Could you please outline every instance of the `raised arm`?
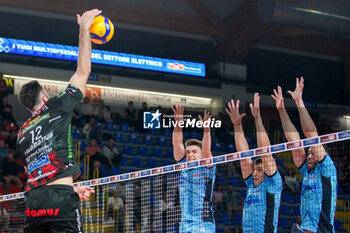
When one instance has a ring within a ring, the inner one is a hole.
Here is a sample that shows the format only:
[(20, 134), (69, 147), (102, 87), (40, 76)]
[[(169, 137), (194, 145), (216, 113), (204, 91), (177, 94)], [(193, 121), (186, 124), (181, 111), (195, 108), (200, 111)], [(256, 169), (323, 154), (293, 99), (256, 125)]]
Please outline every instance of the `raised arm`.
[[(183, 135), (181, 127), (179, 127), (179, 124), (176, 124), (176, 125), (174, 128), (172, 136), (173, 151), (174, 159), (177, 161), (179, 161), (183, 159), (185, 155), (185, 150), (183, 142)], [(175, 104), (177, 105), (171, 107), (174, 114), (174, 118), (176, 122), (183, 121), (183, 118), (184, 108), (181, 107), (181, 104)]]
[[(289, 142), (294, 141), (300, 140), (300, 136), (294, 125), (291, 121), (287, 112), (285, 108), (283, 96), (282, 91), (282, 89), (279, 85), (276, 92), (275, 88), (272, 97), (276, 102), (276, 107), (279, 113), (285, 137)], [(302, 165), (306, 158), (305, 151), (302, 149), (295, 149), (297, 150), (292, 150), (293, 158), (293, 160), (295, 164), (298, 168)]]
[[(304, 80), (302, 76), (300, 79), (296, 78), (296, 87), (294, 91), (293, 92), (289, 90), (288, 93), (291, 95), (297, 106), (301, 123), (302, 129), (304, 133), (304, 135), (308, 138), (317, 137), (318, 135), (317, 129), (311, 117), (306, 108), (302, 98), (303, 91), (304, 85)], [(317, 160), (318, 161), (324, 160), (323, 159), (326, 154), (326, 152), (324, 148), (321, 144), (312, 147), (312, 150)]]
[[(228, 109), (226, 108), (225, 110), (230, 117), (231, 121), (234, 126), (234, 132), (235, 144), (237, 151), (242, 151), (249, 150), (249, 147), (245, 137), (242, 125), (242, 118), (246, 115), (245, 113), (241, 114), (239, 114), (239, 101), (238, 99), (235, 106), (234, 100), (230, 100), (232, 101), (228, 103)], [(249, 177), (252, 173), (253, 169), (253, 164), (251, 158), (247, 158), (245, 159), (241, 159), (240, 162), (243, 179), (245, 179)]]
[(79, 31), (79, 51), (76, 71), (73, 75), (70, 80), (70, 84), (77, 86), (82, 92), (84, 95), (85, 91), (86, 85), (89, 75), (91, 71), (91, 45), (90, 34), (89, 30), (94, 18), (99, 15), (103, 11), (96, 9), (84, 12), (81, 16), (77, 13), (77, 22), (80, 26)]
[[(250, 108), (253, 116), (255, 120), (257, 137), (257, 141), (258, 147), (266, 147), (271, 145), (271, 144), (262, 121), (260, 113), (260, 98), (259, 93), (255, 93), (254, 96), (254, 104), (250, 103)], [(263, 156), (262, 155), (262, 159), (265, 173), (269, 176), (272, 176), (277, 170), (277, 168), (275, 160), (272, 155), (273, 154), (268, 154)]]
[[(210, 127), (204, 127), (203, 125), (203, 129), (202, 148), (202, 158), (210, 158), (212, 157), (211, 148), (211, 140)], [(202, 119), (201, 115), (198, 115), (200, 121), (204, 122), (209, 121), (211, 117), (209, 112), (206, 110), (204, 110), (204, 114)]]

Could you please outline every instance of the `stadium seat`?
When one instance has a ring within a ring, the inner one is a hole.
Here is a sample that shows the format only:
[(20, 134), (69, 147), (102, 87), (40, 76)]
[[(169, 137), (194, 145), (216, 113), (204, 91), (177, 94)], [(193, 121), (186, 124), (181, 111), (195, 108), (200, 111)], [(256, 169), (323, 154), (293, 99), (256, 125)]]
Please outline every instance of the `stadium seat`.
[(111, 131), (115, 131), (116, 128), (114, 123), (112, 122), (106, 122), (105, 125), (105, 130)]
[(158, 166), (158, 163), (156, 159), (148, 159), (147, 162), (147, 164), (146, 164), (148, 168), (153, 168)]
[(129, 138), (129, 142), (133, 144), (139, 144), (139, 138), (137, 134), (134, 133), (130, 135)]
[(129, 164), (126, 158), (122, 156), (121, 158), (120, 165), (123, 166), (128, 166)]
[(341, 222), (337, 220), (334, 220), (334, 227), (336, 231), (345, 231), (345, 229), (343, 227)]
[(236, 149), (234, 145), (232, 144), (228, 144), (226, 147), (226, 151), (230, 153), (236, 152)]
[(119, 130), (123, 132), (129, 132), (130, 130), (129, 125), (126, 123), (121, 123), (119, 126)]
[(127, 155), (134, 155), (135, 153), (132, 146), (127, 145), (123, 145), (123, 152), (121, 152)]
[(80, 141), (80, 149), (81, 151), (85, 151), (87, 146), (88, 146), (88, 143), (85, 141)]
[(119, 143), (124, 143), (125, 142), (124, 138), (124, 134), (120, 133), (115, 133), (114, 138), (115, 141)]
[(223, 151), (222, 147), (220, 143), (216, 142), (213, 146), (212, 144), (212, 150), (216, 152), (223, 152)]
[(154, 148), (153, 148), (152, 152), (152, 156), (159, 158), (163, 158), (163, 154), (162, 149), (156, 147)]
[(143, 143), (147, 145), (153, 145), (153, 141), (151, 136), (149, 135), (145, 135), (143, 139)]
[(229, 184), (235, 186), (233, 187), (238, 187), (242, 186), (242, 185), (238, 178), (236, 177), (230, 177)]
[(169, 146), (167, 142), (166, 137), (162, 136), (158, 138), (157, 142), (159, 146), (161, 146), (165, 147)]
[(21, 187), (16, 185), (14, 186), (10, 186), (9, 191), (9, 193), (14, 193), (21, 192)]
[(238, 225), (241, 226), (242, 224), (242, 216), (238, 214), (237, 213), (234, 217), (234, 222), (233, 223), (234, 225)]
[(201, 140), (201, 139), (200, 135), (196, 132), (194, 131), (190, 131), (188, 135), (188, 138), (191, 139), (196, 139)]
[(163, 135), (168, 137), (172, 136), (172, 131), (169, 129), (163, 129), (162, 134)]
[(169, 158), (173, 159), (174, 158), (173, 155), (173, 149), (171, 148), (172, 149), (168, 149), (166, 152), (166, 157)]
[(290, 226), (290, 225), (287, 219), (283, 217), (280, 217), (278, 220), (278, 227), (289, 228)]
[(227, 185), (227, 183), (224, 176), (219, 176), (219, 174), (216, 178), (216, 183), (222, 185), (223, 186)]
[(71, 129), (71, 134), (73, 139), (82, 139), (83, 138), (80, 133), (78, 129), (74, 128)]
[(165, 159), (164, 160), (163, 159), (161, 163), (162, 165), (163, 166), (171, 165), (173, 162), (171, 160)]
[(116, 175), (118, 175), (122, 173), (123, 172), (119, 169), (121, 168), (112, 168), (110, 172), (110, 174), (111, 176)]
[(143, 146), (139, 146), (138, 149), (137, 155), (138, 154), (144, 156), (149, 156), (149, 153), (147, 148)]
[(143, 163), (142, 159), (137, 157), (133, 157), (135, 158), (132, 158), (131, 166), (137, 167), (140, 168), (144, 166)]

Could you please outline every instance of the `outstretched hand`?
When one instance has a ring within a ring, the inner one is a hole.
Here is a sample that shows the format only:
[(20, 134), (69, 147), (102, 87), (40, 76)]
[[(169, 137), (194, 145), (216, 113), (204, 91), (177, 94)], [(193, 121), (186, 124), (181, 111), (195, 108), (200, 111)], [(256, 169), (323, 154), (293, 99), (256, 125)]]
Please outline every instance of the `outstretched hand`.
[(102, 11), (97, 9), (93, 9), (85, 12), (81, 15), (77, 14), (77, 22), (80, 26), (80, 28), (87, 30), (89, 30), (95, 17), (102, 13)]
[(303, 77), (301, 77), (299, 82), (299, 78), (296, 78), (296, 87), (294, 91), (293, 92), (289, 90), (287, 91), (292, 97), (295, 102), (297, 102), (301, 100), (302, 100), (302, 96), (304, 85), (304, 81)]
[(277, 86), (277, 92), (276, 89), (273, 89), (274, 94), (271, 95), (271, 96), (276, 102), (276, 108), (279, 110), (284, 109), (285, 105), (284, 107), (284, 100), (282, 92), (282, 88), (279, 86)]
[(249, 106), (251, 110), (251, 112), (254, 118), (259, 118), (260, 116), (260, 98), (259, 93), (256, 92), (254, 95), (254, 103), (250, 103)]
[(245, 113), (241, 114), (239, 114), (239, 101), (238, 99), (235, 106), (235, 104), (234, 100), (231, 100), (228, 104), (228, 108), (225, 108), (226, 113), (230, 116), (231, 121), (235, 127), (236, 126), (241, 125), (242, 119), (246, 114)]
[(172, 110), (174, 114), (174, 118), (175, 122), (181, 121), (185, 120), (183, 118), (184, 111), (184, 108), (180, 105), (182, 104), (176, 104), (173, 106), (171, 106)]
[(95, 193), (95, 189), (92, 187), (84, 186), (80, 186), (82, 187), (75, 187), (74, 190), (79, 196), (80, 200), (86, 201), (84, 200), (90, 199), (88, 198), (92, 195), (91, 194)]
[(210, 128), (208, 123), (208, 127), (204, 127), (204, 122), (208, 121), (211, 117), (210, 112), (208, 112), (205, 108), (204, 112), (203, 119), (201, 115), (198, 115), (199, 120), (203, 122), (203, 128), (207, 129)]

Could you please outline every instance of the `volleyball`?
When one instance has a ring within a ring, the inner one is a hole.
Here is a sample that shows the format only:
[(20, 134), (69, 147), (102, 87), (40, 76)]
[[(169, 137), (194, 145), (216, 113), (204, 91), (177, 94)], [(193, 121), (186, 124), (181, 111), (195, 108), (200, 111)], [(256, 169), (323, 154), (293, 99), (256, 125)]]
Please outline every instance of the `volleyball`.
[(106, 43), (111, 40), (114, 34), (114, 27), (112, 23), (107, 17), (100, 15), (95, 17), (92, 24), (90, 28), (91, 41), (94, 43), (98, 44), (102, 44)]

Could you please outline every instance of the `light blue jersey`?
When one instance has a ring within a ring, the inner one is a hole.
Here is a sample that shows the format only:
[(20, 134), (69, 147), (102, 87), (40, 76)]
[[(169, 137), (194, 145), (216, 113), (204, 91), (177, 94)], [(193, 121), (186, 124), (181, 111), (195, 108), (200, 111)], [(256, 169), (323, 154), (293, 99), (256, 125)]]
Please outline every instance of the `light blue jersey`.
[(335, 232), (334, 226), (334, 217), (336, 208), (337, 192), (337, 172), (333, 162), (329, 155), (326, 154), (325, 158), (316, 165), (315, 169), (308, 172), (307, 167), (307, 161), (304, 162), (300, 169), (303, 181), (302, 187), (300, 211), (302, 224), (301, 223), (300, 229), (307, 230), (314, 232), (323, 233)]
[(281, 193), (283, 188), (282, 181), (280, 174), (277, 170), (274, 175), (270, 176), (265, 175), (263, 182), (259, 185), (255, 187), (253, 181), (253, 177), (251, 174), (245, 181), (248, 188), (246, 198), (244, 203), (242, 224), (244, 233), (277, 233), (277, 223), (279, 207), (280, 207)]
[[(179, 188), (181, 212), (180, 232), (209, 232), (207, 233), (215, 232), (215, 224), (214, 213), (212, 203), (212, 197), (215, 179), (216, 166), (215, 165), (211, 168), (201, 167), (188, 170), (183, 170), (180, 175), (179, 182)], [(184, 160), (180, 161), (184, 163)]]

